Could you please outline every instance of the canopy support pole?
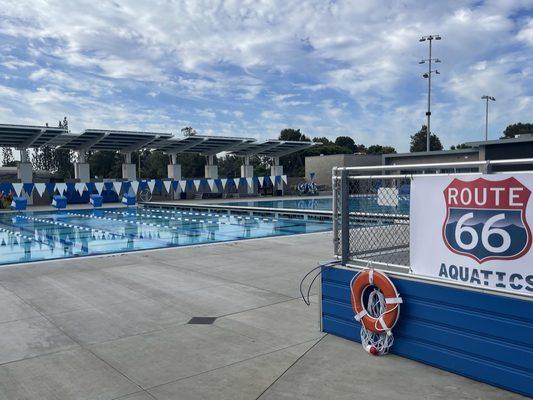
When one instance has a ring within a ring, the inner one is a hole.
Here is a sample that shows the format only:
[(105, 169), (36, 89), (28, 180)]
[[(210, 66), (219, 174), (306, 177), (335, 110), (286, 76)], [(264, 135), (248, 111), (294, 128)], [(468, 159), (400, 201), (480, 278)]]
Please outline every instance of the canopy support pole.
[(205, 178), (208, 179), (218, 179), (218, 166), (214, 164), (214, 154), (209, 154), (211, 155), (207, 155), (207, 163), (205, 166)]
[(122, 178), (126, 180), (137, 180), (136, 167), (136, 165), (132, 163), (131, 152), (126, 152), (125, 155), (125, 163), (122, 164)]
[(74, 170), (75, 178), (80, 182), (90, 182), (90, 167), (86, 160), (86, 155), (85, 151), (81, 150), (78, 153), (77, 162), (74, 163)]

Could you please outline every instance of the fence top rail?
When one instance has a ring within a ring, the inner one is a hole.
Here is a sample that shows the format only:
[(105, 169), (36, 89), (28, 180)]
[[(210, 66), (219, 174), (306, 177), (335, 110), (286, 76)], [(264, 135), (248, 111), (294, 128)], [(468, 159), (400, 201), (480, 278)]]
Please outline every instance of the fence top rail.
[[(413, 179), (419, 177), (449, 176), (474, 175), (481, 175), (481, 172), (466, 172), (462, 173), (449, 173), (427, 174), (405, 174), (383, 175), (352, 175), (348, 176), (348, 180), (357, 180), (380, 179), (382, 180), (387, 179)], [(338, 176), (335, 176), (334, 179), (342, 179)]]
[(437, 163), (415, 164), (393, 165), (367, 166), (351, 167), (333, 167), (333, 174), (344, 170), (347, 171), (393, 171), (409, 169), (410, 170), (438, 169), (443, 168), (454, 168), (475, 167), (479, 167), (493, 165), (510, 165), (529, 164), (533, 164), (533, 158), (523, 158), (521, 159), (493, 160), (479, 161), (457, 162)]

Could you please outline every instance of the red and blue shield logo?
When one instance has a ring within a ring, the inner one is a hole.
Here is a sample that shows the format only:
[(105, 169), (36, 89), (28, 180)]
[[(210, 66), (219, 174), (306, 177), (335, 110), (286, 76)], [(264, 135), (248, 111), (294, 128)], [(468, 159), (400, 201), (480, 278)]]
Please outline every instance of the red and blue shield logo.
[(529, 251), (532, 242), (531, 231), (526, 219), (526, 210), (531, 191), (514, 177), (501, 180), (489, 180), (481, 178), (470, 181), (465, 181), (455, 178), (443, 191), (447, 212), (442, 231), (443, 240), (449, 250), (455, 253), (469, 257), (481, 263), (491, 260), (513, 260), (521, 257)]

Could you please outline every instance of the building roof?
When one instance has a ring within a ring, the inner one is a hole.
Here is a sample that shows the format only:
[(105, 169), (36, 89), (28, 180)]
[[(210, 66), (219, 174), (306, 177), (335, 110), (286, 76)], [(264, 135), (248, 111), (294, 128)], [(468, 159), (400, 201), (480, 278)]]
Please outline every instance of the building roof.
[(233, 151), (232, 153), (239, 156), (250, 156), (254, 155), (270, 157), (279, 157), (303, 150), (319, 143), (308, 142), (304, 141), (291, 141), (273, 140), (275, 139), (260, 143), (251, 143), (247, 146), (244, 146)]
[[(472, 146), (472, 148), (462, 149), (449, 150), (427, 151), (419, 152), (403, 153), (383, 154), (383, 158), (393, 158), (414, 157), (434, 156), (441, 155), (446, 155), (459, 154), (457, 155), (472, 153), (478, 153), (477, 146)], [(470, 143), (466, 145), (471, 145)]]
[(522, 134), (521, 136), (513, 138), (498, 139), (494, 140), (482, 141), (470, 142), (466, 143), (466, 145), (478, 147), (480, 146), (503, 145), (511, 144), (516, 143), (533, 142), (533, 134)]
[(48, 144), (52, 145), (55, 138), (60, 135), (67, 133), (67, 129), (56, 127), (24, 125), (20, 125), (0, 124), (0, 147), (27, 148), (43, 146)]

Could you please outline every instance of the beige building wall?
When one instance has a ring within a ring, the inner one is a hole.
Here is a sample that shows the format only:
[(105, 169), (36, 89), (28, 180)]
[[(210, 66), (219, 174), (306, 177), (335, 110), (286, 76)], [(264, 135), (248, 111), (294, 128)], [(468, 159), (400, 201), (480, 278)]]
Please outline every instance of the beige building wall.
[(323, 185), (330, 189), (331, 185), (332, 171), (333, 167), (344, 167), (363, 166), (382, 165), (382, 155), (348, 154), (338, 154), (336, 155), (329, 155), (306, 157), (305, 160), (305, 178), (310, 180), (310, 175), (313, 171), (315, 174), (315, 183), (318, 185)]
[(480, 160), (479, 149), (476, 148), (472, 149), (468, 149), (450, 150), (426, 152), (404, 153), (383, 155), (383, 165), (399, 165), (416, 164), (439, 163), (467, 162)]

